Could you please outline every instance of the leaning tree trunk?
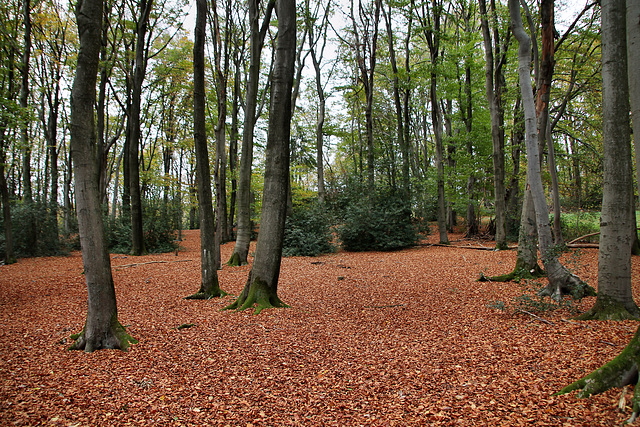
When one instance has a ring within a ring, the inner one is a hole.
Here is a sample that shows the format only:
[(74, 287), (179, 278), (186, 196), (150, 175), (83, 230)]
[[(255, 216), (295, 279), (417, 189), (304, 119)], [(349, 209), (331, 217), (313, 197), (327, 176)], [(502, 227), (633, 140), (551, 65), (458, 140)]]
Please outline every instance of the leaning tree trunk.
[(207, 7), (207, 0), (197, 0), (197, 9), (194, 39), (193, 64), (194, 70), (194, 139), (196, 154), (196, 176), (200, 215), (201, 257), (201, 286), (197, 293), (186, 298), (189, 299), (208, 299), (227, 295), (220, 289), (217, 272), (219, 266), (218, 259), (219, 246), (217, 242), (211, 188), (211, 180), (207, 142), (206, 124), (205, 75), (205, 38)]
[(289, 148), (291, 115), (291, 99), (296, 43), (296, 9), (294, 0), (278, 0), (276, 4), (278, 19), (278, 34), (271, 92), (268, 138), (265, 156), (265, 169), (262, 211), (260, 229), (254, 261), (246, 284), (240, 296), (227, 309), (243, 310), (255, 306), (255, 315), (266, 308), (287, 306), (277, 296), (277, 288), (282, 254), (287, 204), (287, 195), (289, 183), (289, 162), (290, 152)]
[(635, 239), (635, 225), (632, 201), (632, 178), (631, 151), (629, 129), (629, 89), (627, 76), (625, 20), (625, 1), (607, 2), (607, 8), (602, 8), (602, 83), (603, 151), (604, 174), (603, 196), (601, 211), (598, 274), (598, 295), (594, 307), (581, 318), (586, 319), (611, 319), (636, 318), (640, 315), (640, 311), (633, 299), (631, 284), (631, 249)]
[(527, 161), (528, 183), (535, 210), (536, 224), (538, 231), (538, 243), (542, 261), (549, 281), (548, 286), (539, 294), (550, 296), (558, 301), (565, 293), (576, 299), (595, 294), (594, 289), (569, 272), (559, 261), (559, 252), (553, 242), (549, 220), (549, 215), (542, 181), (539, 157), (535, 108), (530, 74), (531, 50), (531, 41), (523, 27), (518, 0), (509, 0), (509, 6), (513, 33), (519, 43), (518, 59), (520, 63), (518, 67), (525, 121), (525, 139), (527, 150)]
[(275, 2), (275, 0), (270, 0), (267, 5), (262, 27), (258, 26), (258, 0), (249, 0), (250, 42), (250, 57), (249, 74), (246, 92), (246, 99), (243, 136), (242, 143), (242, 151), (238, 176), (238, 189), (237, 196), (238, 202), (236, 243), (228, 265), (236, 266), (248, 264), (248, 255), (251, 238), (252, 227), (251, 222), (251, 173), (253, 157), (253, 132), (255, 127), (260, 69), (260, 61), (264, 40)]
[(127, 349), (131, 343), (138, 342), (125, 332), (124, 327), (118, 322), (115, 292), (109, 256), (107, 249), (100, 201), (98, 169), (94, 154), (97, 144), (95, 131), (94, 110), (96, 98), (96, 84), (100, 46), (100, 35), (103, 0), (85, 0), (78, 3), (76, 13), (80, 43), (75, 78), (71, 94), (71, 147), (75, 172), (75, 183), (78, 224), (88, 296), (88, 308), (86, 322), (83, 331), (74, 337), (76, 340), (70, 349), (79, 349), (89, 352), (100, 349), (109, 348)]

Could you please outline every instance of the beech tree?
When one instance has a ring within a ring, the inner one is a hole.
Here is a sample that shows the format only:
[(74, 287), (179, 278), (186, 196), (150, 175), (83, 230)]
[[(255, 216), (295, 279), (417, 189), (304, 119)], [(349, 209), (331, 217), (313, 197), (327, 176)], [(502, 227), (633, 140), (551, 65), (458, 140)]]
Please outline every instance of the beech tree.
[(536, 224), (538, 232), (538, 246), (549, 282), (548, 286), (540, 292), (540, 295), (547, 295), (557, 300), (561, 299), (563, 295), (568, 294), (577, 299), (596, 293), (592, 288), (566, 269), (559, 261), (559, 252), (553, 242), (549, 220), (549, 215), (542, 180), (539, 156), (535, 108), (530, 74), (531, 64), (531, 40), (524, 29), (520, 13), (520, 7), (517, 0), (510, 0), (509, 5), (512, 27), (512, 31), (519, 44), (518, 57), (518, 70), (525, 121), (525, 139), (527, 151), (527, 169), (528, 173), (527, 186), (530, 191), (535, 211)]
[(254, 261), (245, 286), (241, 295), (225, 309), (243, 310), (256, 305), (254, 313), (259, 314), (264, 308), (279, 307), (287, 307), (276, 294), (282, 254), (289, 182), (290, 135), (293, 77), (296, 48), (296, 11), (295, 0), (277, 0), (276, 7), (278, 22), (278, 34), (271, 88), (270, 109), (268, 125), (268, 136), (265, 157), (265, 170), (260, 232), (257, 243)]
[(80, 0), (76, 6), (76, 16), (80, 42), (75, 77), (71, 94), (71, 146), (75, 176), (75, 188), (78, 223), (84, 269), (88, 293), (88, 303), (86, 323), (81, 333), (73, 336), (75, 340), (71, 348), (90, 352), (100, 349), (128, 349), (129, 345), (138, 342), (126, 333), (124, 328), (118, 320), (115, 291), (109, 255), (107, 249), (99, 193), (98, 165), (95, 157), (96, 143), (95, 122), (96, 84), (100, 50), (103, 9), (103, 0)]
[(275, 5), (275, 0), (269, 0), (266, 6), (265, 17), (260, 27), (258, 21), (259, 0), (249, 0), (250, 52), (250, 60), (248, 81), (246, 91), (246, 99), (244, 115), (244, 124), (237, 196), (237, 231), (235, 247), (230, 259), (227, 264), (233, 266), (246, 265), (251, 237), (251, 174), (253, 158), (253, 133), (255, 128), (261, 56), (264, 41), (271, 17), (272, 12)]
[(201, 283), (199, 292), (186, 298), (190, 299), (207, 299), (227, 295), (220, 289), (217, 272), (219, 265), (219, 242), (217, 242), (211, 188), (211, 178), (207, 143), (205, 89), (205, 39), (207, 8), (207, 0), (197, 0), (197, 9), (193, 53), (194, 91), (193, 99), (194, 105), (194, 139), (196, 154), (196, 170), (199, 210), (201, 245)]

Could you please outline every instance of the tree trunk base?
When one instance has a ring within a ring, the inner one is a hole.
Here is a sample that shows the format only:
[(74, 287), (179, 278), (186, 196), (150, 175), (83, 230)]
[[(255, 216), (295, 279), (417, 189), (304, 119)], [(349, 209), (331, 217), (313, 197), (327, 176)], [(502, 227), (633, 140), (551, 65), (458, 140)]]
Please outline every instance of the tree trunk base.
[(117, 349), (127, 351), (131, 344), (137, 344), (138, 340), (126, 333), (125, 329), (116, 318), (111, 321), (111, 325), (107, 327), (105, 331), (94, 330), (91, 334), (87, 334), (86, 327), (78, 334), (74, 334), (70, 337), (75, 340), (68, 350), (82, 350), (88, 353), (98, 350), (105, 349)]
[(548, 296), (557, 301), (561, 301), (563, 296), (567, 295), (571, 296), (574, 300), (580, 300), (585, 297), (590, 296), (597, 296), (596, 292), (594, 288), (583, 281), (575, 275), (563, 268), (564, 274), (554, 277), (549, 277), (549, 284), (538, 292), (538, 296)]
[(522, 280), (531, 280), (545, 276), (544, 270), (536, 263), (535, 266), (530, 268), (516, 265), (516, 268), (511, 272), (503, 275), (495, 276), (487, 278), (482, 274), (478, 281), (483, 281), (506, 282), (512, 281), (518, 283)]
[(609, 297), (600, 295), (591, 309), (577, 318), (579, 320), (639, 320), (640, 315), (640, 311), (635, 303), (631, 306), (627, 306)]
[[(289, 306), (280, 300), (276, 293), (271, 290), (272, 289), (259, 279), (255, 279), (251, 282), (247, 284), (241, 295), (231, 304), (223, 308), (223, 310), (229, 310), (242, 311), (251, 308), (255, 309), (253, 314), (255, 315), (259, 314), (262, 310), (269, 308), (288, 308)], [(249, 286), (248, 290), (245, 288)]]
[(246, 257), (243, 260), (240, 254), (236, 252), (234, 252), (231, 257), (227, 263), (227, 265), (232, 266), (239, 266), (248, 265), (248, 263)]
[[(638, 367), (640, 364), (640, 327), (632, 339), (632, 340), (618, 356), (608, 363), (579, 380), (565, 387), (554, 395), (562, 395), (579, 389), (577, 396), (580, 398), (586, 398), (592, 395), (601, 393), (615, 387), (619, 388), (631, 384), (636, 384), (638, 380)], [(635, 420), (640, 412), (640, 387), (636, 386), (632, 400), (633, 412), (630, 419), (626, 422), (630, 423)]]
[(220, 289), (216, 291), (206, 292), (200, 291), (194, 294), (193, 294), (183, 298), (189, 300), (206, 300), (216, 298), (220, 298), (225, 297), (228, 293)]

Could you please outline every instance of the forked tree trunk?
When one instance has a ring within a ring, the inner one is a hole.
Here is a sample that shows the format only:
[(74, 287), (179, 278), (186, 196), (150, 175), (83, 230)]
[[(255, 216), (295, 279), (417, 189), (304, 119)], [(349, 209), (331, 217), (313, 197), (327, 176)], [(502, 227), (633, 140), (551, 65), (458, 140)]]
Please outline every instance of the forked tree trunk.
[(256, 306), (254, 313), (257, 314), (266, 308), (287, 306), (277, 296), (277, 288), (282, 254), (287, 204), (287, 194), (289, 183), (289, 162), (290, 152), (289, 148), (291, 115), (291, 98), (296, 45), (296, 9), (294, 0), (278, 0), (276, 4), (278, 19), (278, 34), (271, 92), (268, 138), (265, 156), (265, 169), (263, 199), (260, 228), (254, 261), (245, 286), (240, 296), (225, 309), (242, 310)]
[(88, 296), (88, 308), (85, 326), (81, 333), (73, 337), (75, 341), (71, 348), (91, 352), (98, 349), (115, 348), (126, 350), (130, 344), (138, 342), (127, 334), (117, 318), (116, 298), (109, 256), (107, 249), (100, 201), (98, 167), (94, 153), (97, 145), (95, 130), (94, 109), (96, 98), (96, 84), (100, 46), (100, 35), (103, 0), (85, 0), (78, 3), (76, 11), (80, 44), (75, 78), (71, 94), (71, 147), (75, 172), (75, 183), (78, 224)]
[(258, 89), (260, 70), (260, 59), (266, 33), (276, 0), (270, 0), (267, 5), (262, 27), (258, 26), (258, 0), (249, 0), (250, 44), (250, 56), (249, 75), (246, 93), (245, 118), (242, 143), (242, 154), (241, 154), (237, 196), (238, 202), (236, 243), (232, 254), (227, 264), (233, 266), (246, 265), (250, 245), (252, 228), (251, 221), (251, 173), (253, 157), (253, 134), (255, 126), (258, 95)]
[(566, 293), (576, 299), (595, 294), (594, 289), (569, 272), (559, 261), (559, 252), (553, 242), (549, 220), (549, 215), (542, 181), (539, 156), (535, 108), (530, 74), (531, 42), (529, 37), (523, 27), (518, 0), (509, 0), (509, 6), (513, 33), (519, 43), (518, 59), (520, 63), (518, 67), (525, 121), (525, 139), (527, 150), (528, 190), (530, 190), (535, 210), (536, 224), (538, 231), (538, 244), (543, 264), (550, 284), (541, 291), (540, 295), (547, 295), (557, 300), (561, 299)]
[(197, 293), (186, 298), (189, 299), (208, 299), (227, 295), (220, 289), (217, 272), (219, 266), (218, 259), (219, 244), (216, 240), (216, 235), (211, 188), (211, 179), (207, 141), (206, 125), (205, 74), (205, 38), (207, 7), (207, 0), (197, 0), (196, 24), (195, 28), (193, 57), (194, 77), (194, 139), (196, 154), (196, 176), (200, 218), (201, 254), (201, 285)]

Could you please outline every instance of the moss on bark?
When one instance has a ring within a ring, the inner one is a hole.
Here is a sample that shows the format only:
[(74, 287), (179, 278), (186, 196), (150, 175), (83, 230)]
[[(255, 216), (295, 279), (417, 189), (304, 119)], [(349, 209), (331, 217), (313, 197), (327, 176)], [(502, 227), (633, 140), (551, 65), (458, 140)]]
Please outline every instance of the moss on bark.
[(579, 320), (639, 320), (639, 315), (638, 308), (634, 304), (630, 307), (610, 297), (604, 295), (600, 295), (591, 309), (577, 318)]
[(245, 289), (239, 297), (231, 304), (223, 308), (223, 310), (229, 310), (242, 311), (254, 307), (254, 315), (258, 314), (263, 310), (269, 308), (285, 308), (290, 306), (281, 301), (276, 292), (265, 282), (255, 277), (251, 282), (247, 283), (249, 289)]
[(530, 280), (538, 278), (545, 276), (544, 270), (537, 264), (533, 268), (523, 267), (518, 261), (515, 268), (512, 272), (502, 275), (495, 276), (487, 278), (482, 274), (479, 281), (483, 281), (506, 282), (510, 281), (519, 282), (524, 279), (525, 280)]
[(189, 300), (206, 300), (216, 298), (220, 298), (229, 294), (219, 288), (211, 290), (207, 291), (201, 290), (194, 294), (188, 296), (183, 299)]
[[(578, 390), (577, 396), (580, 398), (586, 398), (592, 395), (601, 393), (615, 387), (619, 388), (629, 384), (636, 384), (638, 379), (638, 367), (640, 363), (640, 328), (638, 328), (632, 340), (618, 356), (606, 364), (586, 376), (562, 389), (553, 395), (563, 395)], [(640, 387), (636, 386), (632, 402), (633, 406), (633, 413), (629, 421), (632, 422), (637, 416), (640, 411)]]
[(117, 315), (114, 315), (106, 331), (95, 331), (91, 334), (87, 334), (86, 325), (80, 333), (71, 335), (75, 342), (67, 349), (72, 350), (83, 350), (90, 353), (96, 350), (105, 349), (119, 349), (127, 352), (131, 344), (137, 344), (138, 340), (129, 335), (117, 319)]
[(246, 265), (249, 263), (247, 262), (242, 262), (241, 259), (240, 255), (238, 252), (234, 252), (231, 257), (227, 263), (227, 265), (232, 266), (237, 266)]

